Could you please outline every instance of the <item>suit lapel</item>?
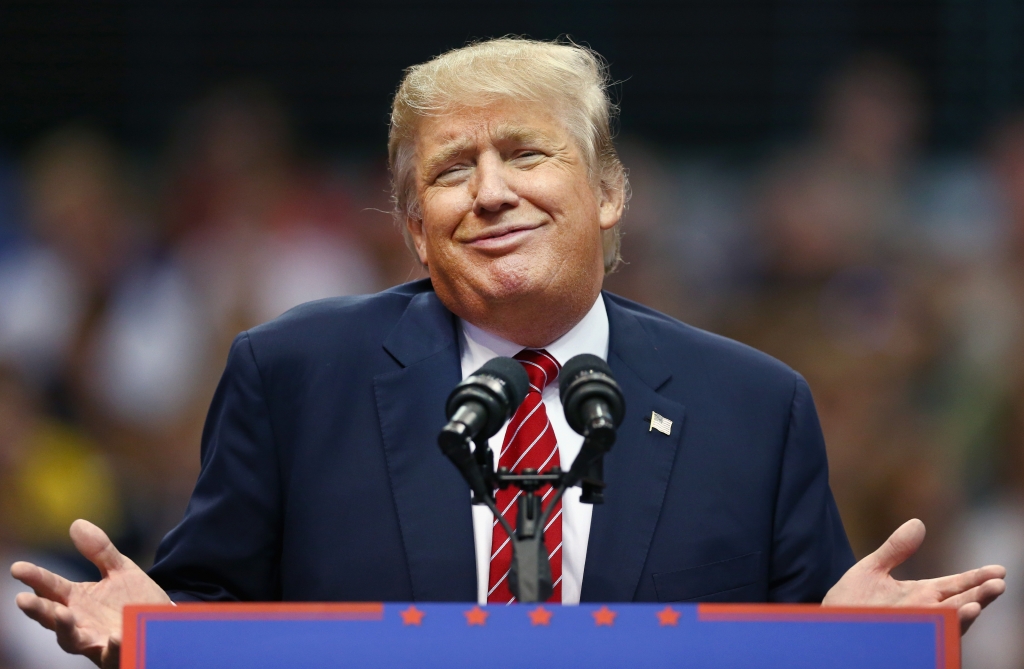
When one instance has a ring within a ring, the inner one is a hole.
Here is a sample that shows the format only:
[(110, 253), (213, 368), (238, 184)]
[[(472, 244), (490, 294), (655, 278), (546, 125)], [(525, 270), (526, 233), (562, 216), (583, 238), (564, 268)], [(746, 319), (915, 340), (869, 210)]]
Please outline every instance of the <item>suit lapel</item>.
[[(685, 411), (683, 406), (660, 395), (656, 391), (671, 379), (671, 374), (661, 362), (657, 347), (636, 317), (605, 294), (610, 333), (608, 362), (626, 398), (626, 411), (615, 445), (605, 458), (604, 471), (606, 484), (605, 504), (594, 507), (581, 596), (582, 601), (630, 601), (634, 597), (658, 520), (683, 430)], [(649, 428), (652, 410), (673, 422), (670, 436)]]
[(476, 571), (469, 489), (458, 471), (437, 447), (436, 437), (445, 420), (444, 403), (450, 391), (461, 379), (460, 359), (454, 318), (431, 291), (414, 296), (404, 314), (384, 343), (384, 347), (403, 368), (374, 377), (375, 394), (393, 495), (410, 572), (413, 598), (419, 601), (471, 601), (476, 599)]

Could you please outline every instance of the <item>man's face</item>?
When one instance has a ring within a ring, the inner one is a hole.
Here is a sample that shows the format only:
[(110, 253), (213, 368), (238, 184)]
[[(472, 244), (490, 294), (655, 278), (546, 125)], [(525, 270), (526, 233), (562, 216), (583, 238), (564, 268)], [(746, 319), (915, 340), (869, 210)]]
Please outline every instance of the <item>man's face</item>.
[(552, 305), (582, 300), (593, 303), (603, 279), (602, 231), (612, 227), (621, 217), (622, 203), (620, 192), (604, 193), (591, 182), (583, 156), (558, 116), (545, 104), (503, 102), (480, 108), (461, 109), (447, 115), (425, 118), (418, 127), (415, 164), (416, 184), (422, 218), (408, 221), (420, 260), (427, 266), (437, 294), (450, 309), (472, 322), (475, 312), (534, 298)]

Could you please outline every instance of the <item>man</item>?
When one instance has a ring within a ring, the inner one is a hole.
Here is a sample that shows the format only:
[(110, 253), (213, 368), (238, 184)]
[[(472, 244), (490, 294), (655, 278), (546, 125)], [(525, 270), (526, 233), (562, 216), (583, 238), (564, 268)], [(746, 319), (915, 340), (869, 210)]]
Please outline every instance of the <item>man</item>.
[(163, 542), (150, 578), (117, 552), (101, 530), (81, 520), (71, 527), (72, 539), (104, 575), (97, 584), (75, 584), (23, 562), (11, 570), (37, 593), (18, 596), (19, 607), (56, 633), (61, 646), (109, 667), (116, 661), (123, 604), (180, 600), (506, 600), (507, 546), (489, 511), (470, 510), (468, 488), (435, 444), (449, 390), (490, 356), (516, 354), (532, 374), (533, 394), (491, 443), (503, 464), (570, 462), (581, 441), (566, 428), (552, 381), (567, 358), (585, 351), (607, 358), (628, 403), (618, 441), (605, 462), (608, 501), (594, 509), (569, 495), (548, 533), (563, 540), (549, 547), (562, 601), (822, 601), (836, 605), (940, 605), (957, 607), (965, 629), (1004, 588), (1000, 566), (930, 581), (896, 582), (888, 572), (918, 548), (925, 532), (919, 520), (906, 523), (875, 553), (855, 565), (828, 487), (824, 446), (808, 388), (797, 374), (768, 357), (600, 291), (604, 274), (618, 262), (618, 224), (625, 204), (626, 178), (612, 146), (604, 69), (594, 53), (573, 45), (504, 39), (471, 45), (409, 70), (395, 98), (389, 146), (397, 206), (410, 243), (431, 278), (376, 295), (314, 302), (237, 337), (203, 437), (203, 468), (185, 519)]

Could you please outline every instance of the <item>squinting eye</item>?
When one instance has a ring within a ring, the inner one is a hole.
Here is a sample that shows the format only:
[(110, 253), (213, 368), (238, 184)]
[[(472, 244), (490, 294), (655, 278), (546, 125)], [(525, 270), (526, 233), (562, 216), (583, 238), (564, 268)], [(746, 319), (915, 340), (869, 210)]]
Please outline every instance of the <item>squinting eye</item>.
[(448, 168), (438, 174), (437, 178), (440, 179), (445, 177), (452, 176), (457, 173), (468, 168), (463, 165), (457, 165)]
[(532, 167), (540, 161), (545, 156), (542, 152), (535, 150), (523, 150), (512, 155), (509, 161), (521, 167)]

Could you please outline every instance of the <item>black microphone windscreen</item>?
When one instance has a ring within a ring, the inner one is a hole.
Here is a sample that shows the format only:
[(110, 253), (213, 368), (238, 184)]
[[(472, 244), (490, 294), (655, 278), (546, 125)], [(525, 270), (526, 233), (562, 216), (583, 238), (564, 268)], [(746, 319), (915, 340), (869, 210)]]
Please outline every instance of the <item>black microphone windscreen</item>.
[(521, 364), (510, 357), (498, 357), (492, 359), (483, 365), (476, 373), (481, 374), (488, 374), (502, 380), (506, 385), (511, 395), (511, 411), (514, 412), (523, 401), (529, 389), (529, 377)]
[(568, 360), (561, 370), (559, 376), (559, 391), (561, 402), (565, 403), (567, 391), (575, 379), (583, 372), (595, 371), (612, 377), (612, 371), (608, 364), (598, 356), (590, 354), (580, 354)]

